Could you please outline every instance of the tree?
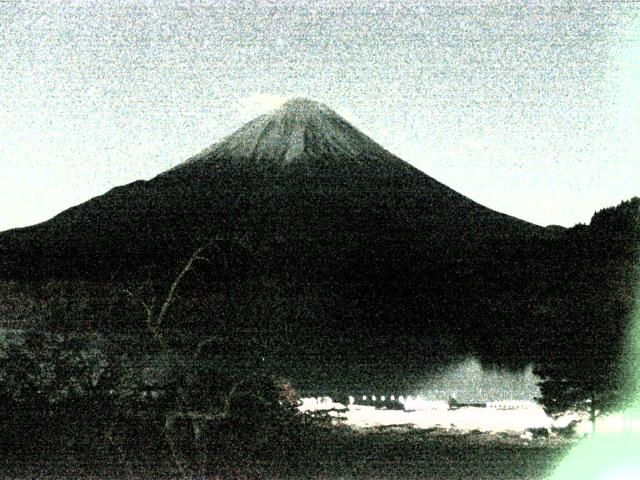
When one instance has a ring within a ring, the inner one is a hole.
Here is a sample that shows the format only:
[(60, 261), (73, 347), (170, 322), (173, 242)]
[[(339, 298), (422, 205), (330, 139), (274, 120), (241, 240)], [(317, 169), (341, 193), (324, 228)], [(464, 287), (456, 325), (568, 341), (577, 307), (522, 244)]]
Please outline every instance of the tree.
[[(178, 291), (187, 274), (193, 270), (197, 262), (209, 262), (204, 255), (208, 243), (195, 249), (178, 271), (163, 294), (158, 293), (161, 289), (153, 289), (149, 299), (129, 290), (125, 292), (141, 304), (145, 313), (146, 326), (162, 356), (170, 363), (171, 376), (168, 380), (173, 391), (173, 403), (164, 413), (164, 435), (175, 463), (185, 475), (194, 473), (194, 468), (202, 474), (207, 462), (208, 442), (205, 434), (213, 428), (219, 432), (225, 432), (234, 437), (245, 432), (241, 441), (223, 443), (236, 448), (241, 444), (256, 444), (257, 439), (270, 439), (260, 444), (271, 443), (274, 431), (280, 433), (284, 424), (300, 422), (300, 415), (295, 408), (297, 400), (294, 390), (285, 382), (279, 380), (258, 368), (260, 363), (232, 368), (222, 361), (224, 357), (218, 354), (230, 344), (236, 344), (235, 352), (252, 351), (251, 339), (243, 341), (218, 335), (191, 336), (188, 347), (176, 344), (174, 332), (176, 325), (169, 313), (178, 297)], [(234, 364), (244, 363), (235, 358)], [(191, 455), (184, 454), (185, 450), (189, 450)]]
[(208, 261), (207, 258), (201, 255), (207, 246), (207, 243), (195, 249), (176, 275), (163, 298), (160, 299), (157, 292), (152, 292), (150, 299), (146, 299), (139, 295), (132, 293), (131, 290), (125, 289), (125, 292), (140, 303), (145, 310), (146, 325), (148, 329), (160, 346), (164, 348), (168, 348), (166, 337), (167, 319), (169, 310), (174, 303), (177, 297), (177, 291), (186, 274), (193, 270), (197, 261)]
[(555, 417), (572, 410), (587, 412), (592, 426), (592, 432), (596, 431), (596, 422), (598, 417), (614, 410), (620, 404), (620, 391), (618, 387), (614, 367), (609, 363), (597, 358), (589, 359), (564, 357), (542, 364), (537, 364), (533, 372), (540, 377), (539, 385), (542, 396), (536, 400), (543, 405), (547, 414)]
[(639, 279), (637, 263), (640, 252), (640, 198), (634, 198), (615, 207), (605, 209), (594, 214), (589, 227), (575, 227), (568, 231), (563, 258), (563, 281), (557, 287), (562, 309), (544, 352), (533, 371), (540, 377), (541, 402), (549, 414), (556, 415), (571, 409), (587, 411), (594, 431), (598, 416), (624, 406), (626, 387), (623, 383), (630, 381), (625, 376), (623, 363), (626, 338), (630, 333), (636, 286)]
[(53, 444), (76, 445), (80, 444), (84, 447), (103, 446), (108, 431), (112, 423), (115, 401), (117, 367), (107, 345), (107, 341), (100, 336), (80, 333), (54, 334), (30, 330), (21, 333), (12, 340), (4, 343), (0, 352), (0, 411), (1, 421), (7, 429), (2, 436), (18, 445), (23, 441), (42, 441), (46, 436)]

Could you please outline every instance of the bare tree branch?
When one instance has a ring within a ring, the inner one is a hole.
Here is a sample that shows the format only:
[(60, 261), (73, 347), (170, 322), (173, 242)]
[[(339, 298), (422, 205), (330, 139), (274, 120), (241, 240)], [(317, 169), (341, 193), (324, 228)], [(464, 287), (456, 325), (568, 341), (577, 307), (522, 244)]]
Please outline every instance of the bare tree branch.
[[(196, 248), (173, 281), (165, 298), (159, 309), (157, 308), (158, 302), (158, 298), (154, 293), (150, 301), (145, 301), (141, 295), (137, 295), (128, 289), (124, 289), (124, 293), (142, 305), (146, 315), (146, 322), (149, 329), (155, 338), (161, 345), (166, 346), (162, 333), (164, 325), (165, 318), (169, 309), (176, 299), (178, 287), (186, 274), (193, 269), (195, 261), (208, 261), (210, 260), (200, 254), (209, 246), (209, 242), (197, 248)], [(150, 284), (151, 278), (145, 283)]]
[(153, 296), (150, 304), (145, 301), (142, 297), (133, 293), (128, 289), (122, 290), (129, 296), (133, 299), (139, 302), (144, 308), (146, 315), (147, 319), (147, 323), (149, 323), (153, 317), (153, 309), (155, 305), (156, 300), (156, 296)]
[(201, 259), (200, 254), (206, 247), (208, 245), (204, 245), (197, 248), (190, 257), (174, 280), (155, 320), (156, 328), (159, 329), (163, 326), (162, 324), (168, 310), (173, 302), (178, 288), (183, 278), (193, 267), (194, 262)]

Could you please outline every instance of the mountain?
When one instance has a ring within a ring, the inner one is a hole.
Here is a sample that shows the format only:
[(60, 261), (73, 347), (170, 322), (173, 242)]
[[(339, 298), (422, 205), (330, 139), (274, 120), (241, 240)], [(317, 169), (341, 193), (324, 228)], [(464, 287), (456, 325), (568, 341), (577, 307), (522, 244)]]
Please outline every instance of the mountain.
[(180, 168), (199, 162), (223, 158), (233, 162), (242, 162), (251, 161), (259, 165), (274, 165), (283, 166), (289, 164), (304, 163), (308, 166), (320, 167), (324, 161), (329, 168), (337, 162), (350, 164), (361, 169), (364, 158), (380, 167), (387, 164), (397, 167), (400, 161), (394, 157), (372, 140), (354, 128), (327, 106), (307, 99), (293, 99), (285, 103), (279, 110), (260, 116), (220, 142), (182, 164)]
[(259, 117), (201, 153), (150, 180), (124, 185), (68, 210), (39, 225), (0, 233), (0, 265), (3, 278), (31, 282), (48, 280), (104, 282), (143, 281), (152, 270), (158, 278), (170, 278), (180, 262), (199, 245), (209, 244), (209, 261), (186, 288), (195, 292), (179, 314), (198, 318), (199, 328), (212, 328), (212, 315), (227, 328), (257, 329), (269, 339), (272, 351), (283, 352), (294, 342), (304, 345), (307, 351), (343, 362), (345, 349), (365, 356), (379, 348), (386, 353), (406, 349), (422, 359), (473, 352), (513, 360), (514, 349), (525, 358), (536, 345), (527, 340), (530, 330), (523, 319), (530, 303), (532, 286), (550, 264), (544, 257), (542, 246), (560, 234), (489, 209), (456, 192), (391, 154), (326, 106), (310, 100), (294, 98), (275, 111)]
[(198, 155), (149, 181), (138, 181), (112, 190), (104, 195), (72, 208), (37, 226), (5, 232), (0, 239), (4, 262), (10, 263), (13, 249), (24, 252), (18, 262), (21, 271), (26, 256), (31, 257), (35, 268), (27, 270), (29, 275), (100, 275), (108, 266), (126, 269), (138, 261), (156, 261), (170, 250), (188, 251), (197, 242), (207, 238), (250, 237), (263, 241), (322, 243), (334, 244), (341, 239), (347, 243), (337, 248), (349, 248), (355, 237), (417, 249), (450, 250), (452, 245), (477, 244), (479, 239), (495, 239), (527, 235), (545, 235), (543, 229), (483, 207), (434, 180), (388, 152), (325, 106), (309, 100), (293, 99), (275, 112), (261, 116)]

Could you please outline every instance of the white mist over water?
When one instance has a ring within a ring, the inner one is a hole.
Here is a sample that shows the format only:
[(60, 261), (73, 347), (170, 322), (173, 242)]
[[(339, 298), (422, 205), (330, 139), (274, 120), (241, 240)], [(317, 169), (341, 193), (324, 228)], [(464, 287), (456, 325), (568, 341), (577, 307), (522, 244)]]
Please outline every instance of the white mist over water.
[(528, 366), (525, 370), (516, 372), (493, 369), (485, 369), (475, 358), (471, 357), (458, 364), (437, 373), (412, 393), (428, 400), (446, 400), (453, 397), (462, 402), (474, 402), (504, 400), (533, 400), (541, 395), (537, 384), (539, 379), (532, 371), (532, 366)]

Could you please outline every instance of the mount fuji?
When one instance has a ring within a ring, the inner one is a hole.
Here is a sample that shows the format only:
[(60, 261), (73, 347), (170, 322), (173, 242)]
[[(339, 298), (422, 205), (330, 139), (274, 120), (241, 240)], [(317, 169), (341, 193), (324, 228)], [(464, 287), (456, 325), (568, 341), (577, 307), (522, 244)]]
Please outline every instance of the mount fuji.
[[(275, 344), (273, 352), (297, 342), (310, 351), (360, 351), (415, 348), (419, 355), (434, 355), (438, 352), (500, 352), (505, 338), (517, 349), (535, 348), (535, 342), (525, 341), (528, 329), (521, 320), (531, 300), (531, 286), (542, 273), (540, 245), (558, 233), (481, 206), (396, 157), (324, 105), (307, 99), (291, 99), (278, 110), (262, 115), (199, 154), (147, 181), (137, 181), (117, 188), (66, 211), (39, 225), (0, 233), (0, 275), (6, 279), (35, 282), (51, 279), (105, 283), (148, 278), (150, 270), (170, 278), (178, 264), (199, 245), (210, 244), (209, 260), (184, 289), (195, 291), (179, 314), (197, 316), (202, 329), (212, 322), (261, 331)], [(438, 349), (422, 345), (425, 334)]]
[[(455, 249), (499, 239), (546, 234), (545, 229), (483, 207), (426, 175), (390, 153), (355, 128), (325, 105), (307, 99), (292, 99), (274, 112), (260, 116), (226, 138), (186, 161), (148, 181), (139, 181), (116, 188), (36, 226), (6, 232), (0, 236), (3, 263), (11, 263), (11, 250), (26, 247), (25, 256), (33, 257), (34, 270), (28, 269), (29, 275), (100, 275), (109, 266), (126, 269), (141, 262), (155, 262), (169, 251), (186, 251), (206, 238), (251, 237), (262, 242), (298, 242), (335, 245), (341, 238), (345, 243), (341, 248), (355, 247), (357, 242), (390, 243), (420, 251), (431, 250), (445, 251), (456, 257)], [(36, 261), (41, 251), (43, 262)]]

